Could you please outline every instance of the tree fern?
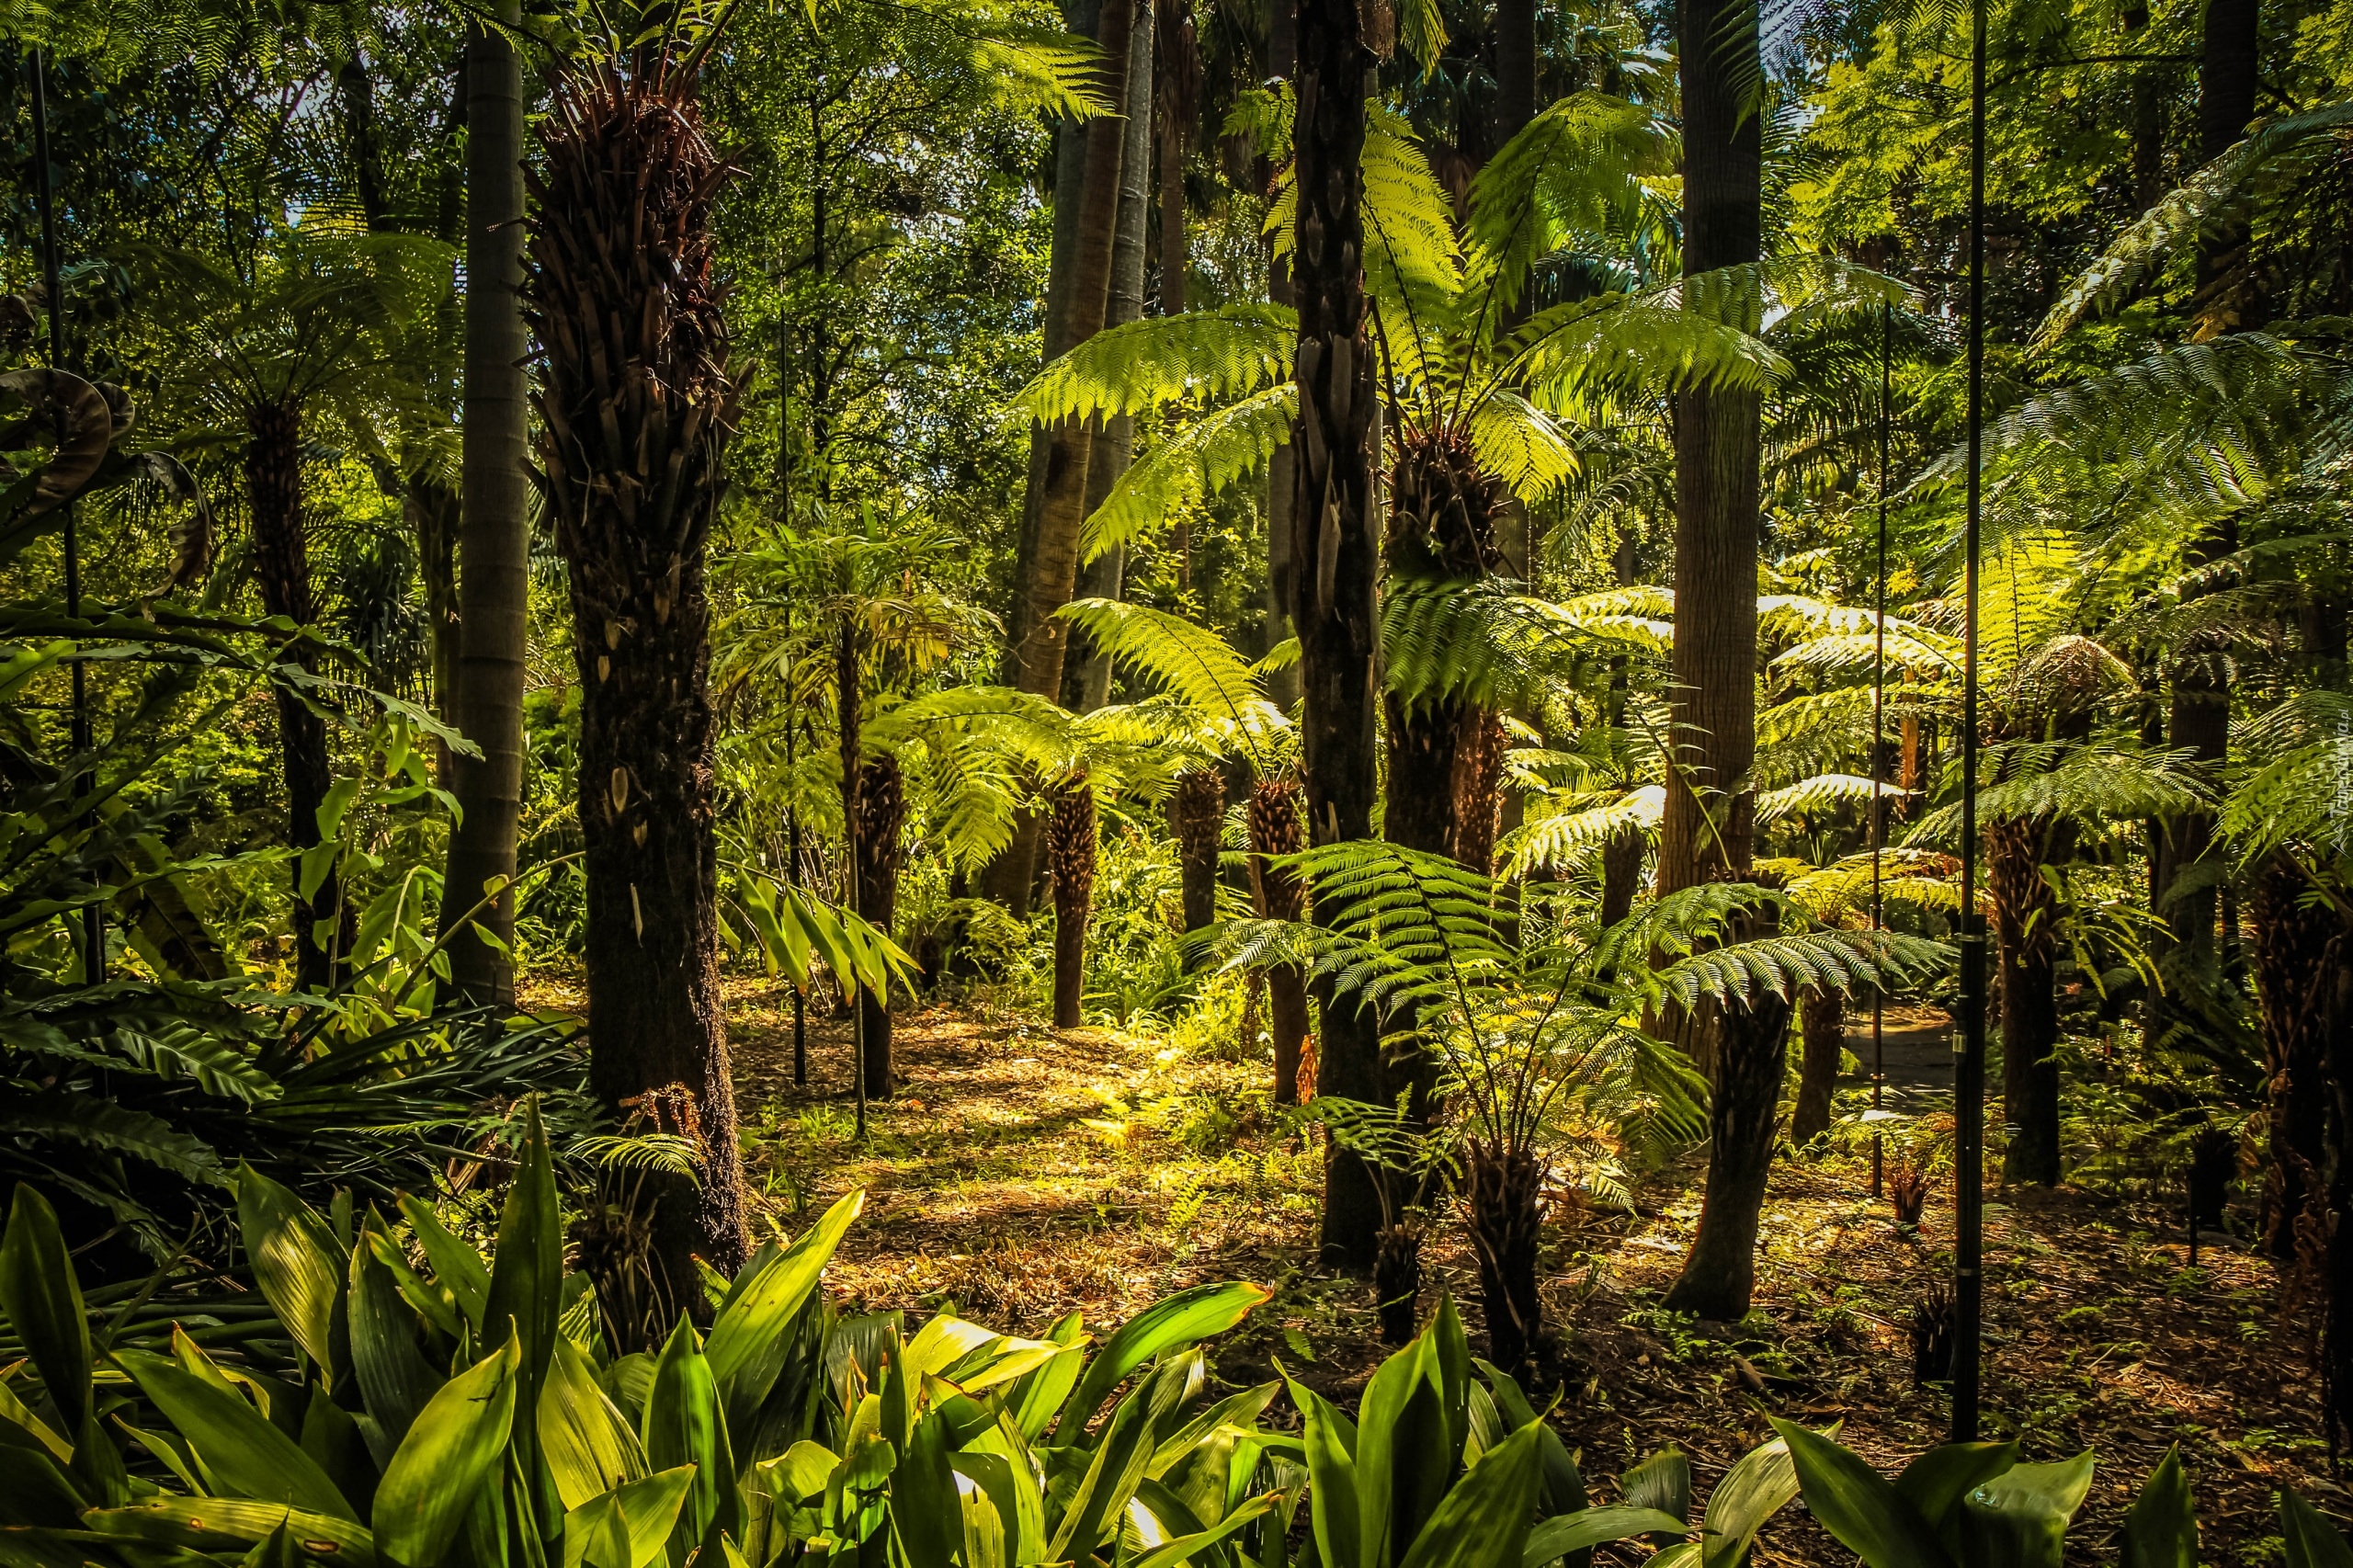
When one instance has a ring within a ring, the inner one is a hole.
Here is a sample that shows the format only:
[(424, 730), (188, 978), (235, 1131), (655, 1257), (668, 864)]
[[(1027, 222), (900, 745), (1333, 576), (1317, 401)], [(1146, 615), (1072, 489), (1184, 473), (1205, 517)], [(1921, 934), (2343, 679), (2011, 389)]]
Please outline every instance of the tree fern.
[(1153, 537), (1168, 527), (1178, 509), (1199, 503), (1256, 473), (1288, 438), (1297, 413), (1296, 388), (1287, 381), (1189, 422), (1163, 437), (1145, 456), (1124, 471), (1101, 506), (1084, 522), (1081, 537), (1081, 558), (1090, 562), (1114, 548)]
[(1483, 268), (1495, 275), (1497, 312), (1516, 306), (1529, 271), (1538, 259), (1563, 249), (1597, 249), (1631, 235), (1639, 224), (1645, 191), (1643, 180), (1672, 170), (1677, 153), (1676, 136), (1647, 108), (1588, 89), (1550, 104), (1483, 165), (1472, 184), (1468, 233)]
[(1585, 865), (1608, 841), (1631, 829), (1654, 838), (1664, 817), (1665, 786), (1651, 785), (1610, 795), (1596, 805), (1575, 803), (1530, 815), (1523, 824), (1505, 835), (1496, 846), (1505, 858), (1505, 876), (1518, 879), (1547, 872), (1559, 876)]
[(1866, 805), (1875, 798), (1893, 801), (1902, 799), (1908, 793), (1897, 785), (1851, 774), (1825, 772), (1778, 789), (1760, 791), (1756, 797), (1754, 811), (1756, 824), (1762, 828), (1790, 816), (1800, 816), (1851, 805)]
[(1579, 460), (1571, 433), (1561, 421), (1512, 392), (1498, 391), (1480, 401), (1471, 418), (1472, 439), (1483, 470), (1501, 480), (1524, 502), (1537, 502), (1578, 472)]
[(1297, 342), (1297, 312), (1290, 306), (1263, 302), (1245, 302), (1172, 316), (1152, 317), (1102, 330), (1051, 363), (1017, 395), (1011, 410), (1029, 421), (1048, 425), (1074, 416), (1138, 415), (1177, 402), (1245, 397), (1290, 380)]

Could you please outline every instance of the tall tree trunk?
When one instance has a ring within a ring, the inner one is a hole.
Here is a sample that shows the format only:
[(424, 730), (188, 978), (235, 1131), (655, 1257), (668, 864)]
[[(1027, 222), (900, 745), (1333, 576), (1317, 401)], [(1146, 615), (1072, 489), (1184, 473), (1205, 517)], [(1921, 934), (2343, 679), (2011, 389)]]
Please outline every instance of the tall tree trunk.
[[(256, 574), (265, 611), (306, 627), (315, 619), (301, 494), (301, 414), (299, 405), (286, 402), (250, 408), (245, 466)], [(324, 721), (297, 696), (281, 688), (276, 694), (288, 814), (288, 845), (298, 852), (321, 842), (317, 812), (333, 784)], [(301, 892), (298, 860), (292, 907), (298, 985), (306, 990), (326, 990), (336, 979), (335, 925), (339, 916), (340, 889), (333, 867), (307, 898)], [(316, 654), (307, 644), (297, 644), (292, 658), (305, 671), (316, 670)]]
[(655, 1178), (650, 1253), (656, 1280), (678, 1308), (705, 1312), (696, 1256), (725, 1274), (740, 1267), (749, 1247), (727, 1037), (717, 961), (713, 744), (705, 552), (723, 480), (723, 446), (738, 417), (719, 286), (712, 275), (711, 203), (724, 171), (702, 133), (694, 75), (662, 55), (567, 68), (539, 131), (546, 172), (532, 177), (539, 215), (529, 233), (527, 297), (542, 353), (539, 454), (555, 540), (568, 564), (581, 699), (579, 823), (585, 840), (592, 1092), (609, 1108), (691, 1096), (701, 1179)]
[[(457, 548), (460, 527), (460, 492), (420, 475), (411, 474), (403, 484), (403, 508), (418, 552), (419, 571), (428, 630), (432, 709), (446, 722), (458, 727), (459, 673), (461, 649), (457, 569)], [(456, 756), (446, 747), (437, 746), (437, 772), (442, 788), (454, 788)]]
[(1538, 57), (1535, 0), (1496, 0), (1495, 28), (1495, 47), (1496, 94), (1495, 103), (1495, 145), (1499, 150), (1531, 121), (1536, 111)]
[(1212, 765), (1190, 768), (1179, 776), (1168, 803), (1169, 823), (1177, 846), (1185, 929), (1188, 934), (1214, 924), (1220, 843), (1225, 807), (1225, 780), (1221, 771)]
[[(1699, 386), (1677, 394), (1674, 408), (1677, 479), (1673, 747), (1659, 856), (1658, 889), (1663, 895), (1716, 880), (1745, 880), (1752, 862), (1753, 798), (1745, 784), (1755, 750), (1760, 401), (1754, 392)], [(1672, 1309), (1733, 1320), (1745, 1313), (1753, 1287), (1756, 1225), (1769, 1168), (1789, 1003), (1762, 994), (1743, 1005), (1700, 1007), (1677, 1028), (1711, 1084), (1711, 1155), (1700, 1222), (1683, 1272), (1667, 1299)], [(1756, 12), (1732, 0), (1680, 0), (1678, 57), (1684, 111), (1684, 266), (1687, 276), (1758, 260), (1761, 242), (1761, 118), (1749, 96), (1757, 67)]]
[[(1249, 867), (1255, 907), (1261, 917), (1295, 922), (1304, 911), (1304, 890), (1293, 873), (1272, 863), (1274, 858), (1297, 853), (1302, 846), (1299, 783), (1286, 776), (1256, 780), (1246, 818), (1252, 856)], [(1302, 1049), (1309, 1031), (1309, 1011), (1305, 978), (1298, 966), (1281, 963), (1267, 970), (1270, 1041), (1274, 1064), (1274, 1102), (1288, 1105), (1299, 1103), (1299, 1079)]]
[(2053, 1054), (2060, 1034), (2056, 995), (2055, 902), (2040, 867), (2065, 857), (2070, 835), (2064, 825), (2034, 820), (2006, 819), (1987, 824), (1984, 830), (1988, 894), (1994, 905), (1998, 964), (1999, 1023), (2004, 1062), (2004, 1119), (2011, 1128), (2005, 1163), (2005, 1179), (2052, 1187), (2060, 1179), (2060, 1114), (2058, 1070)]
[[(1309, 834), (1318, 845), (1370, 836), (1376, 791), (1379, 520), (1373, 477), (1379, 451), (1372, 355), (1364, 335), (1360, 158), (1366, 133), (1364, 78), (1370, 60), (1355, 0), (1300, 0), (1297, 17), (1299, 65), (1295, 153), (1298, 201), (1294, 263), (1300, 332), (1295, 369), (1300, 399), (1292, 532), (1304, 714), (1302, 739)], [(1328, 1262), (1370, 1267), (1382, 1222), (1383, 1177), (1355, 1153), (1333, 1146), (1328, 1152), (1321, 1246)], [(1392, 1097), (1374, 1014), (1324, 992), (1317, 1092), (1382, 1104)]]
[(1158, 172), (1159, 310), (1164, 317), (1183, 314), (1187, 308), (1188, 246), (1184, 176), (1191, 124), (1198, 112), (1199, 57), (1189, 0), (1163, 0), (1157, 22), (1162, 37), (1158, 47), (1154, 100)]
[[(1129, 62), (1127, 119), (1123, 122), (1120, 202), (1105, 327), (1131, 324), (1142, 317), (1148, 226), (1154, 37), (1153, 27), (1140, 24), (1131, 35)], [(1094, 440), (1089, 461), (1085, 514), (1092, 517), (1131, 464), (1133, 443), (1133, 418), (1120, 415), (1106, 421)], [(1064, 670), (1064, 704), (1078, 711), (1091, 711), (1108, 703), (1111, 676), (1109, 661), (1078, 634), (1076, 667)], [(1120, 598), (1123, 593), (1126, 553), (1122, 545), (1081, 566), (1075, 594), (1081, 597)]]
[[(1293, 520), (1296, 497), (1296, 425), (1288, 437), (1270, 456), (1267, 494), (1267, 576), (1264, 611), (1264, 643), (1268, 652), (1296, 633), (1297, 574), (1292, 553), (1297, 532)], [(1269, 0), (1267, 77), (1291, 81), (1297, 74), (1296, 0)], [(1277, 258), (1267, 239), (1268, 300), (1278, 304), (1297, 305), (1297, 294), (1289, 258)], [(1301, 701), (1302, 687), (1296, 665), (1272, 672), (1267, 680), (1268, 698), (1287, 713)]]
[[(858, 907), (865, 920), (888, 935), (894, 926), (898, 881), (904, 857), (902, 838), (905, 814), (904, 782), (897, 759), (886, 754), (864, 761), (858, 774)], [(868, 991), (861, 995), (863, 1046), (868, 1096), (885, 1098), (896, 1091), (892, 1000), (887, 992)]]
[(2321, 1176), (2326, 1160), (2328, 1040), (2330, 979), (2323, 965), (2343, 924), (2325, 903), (2305, 901), (2310, 882), (2287, 856), (2274, 855), (2256, 878), (2252, 902), (2254, 966), (2267, 1070), (2267, 1158), (2261, 1206), (2265, 1249), (2277, 1260), (2295, 1257), (2295, 1224), (2307, 1209), (2310, 1181)]
[[(454, 757), (453, 790), (460, 813), (449, 838), (441, 919), (444, 936), (481, 901), (493, 879), (511, 880), (516, 873), (524, 768), (522, 707), (528, 637), (530, 487), (528, 385), (523, 365), (529, 345), (522, 301), (525, 193), (522, 169), (524, 106), (519, 60), (508, 37), (494, 28), (480, 28), (468, 45), (465, 357), (458, 610), (460, 649), (453, 716), (458, 728), (482, 750), (480, 758)], [(481, 936), (449, 942), (452, 988), (465, 996), (504, 1006), (513, 1004), (513, 894), (504, 890), (477, 920)], [(497, 16), (510, 25), (520, 20), (519, 0), (504, 0)]]
[[(1093, 437), (1091, 424), (1074, 419), (1033, 431), (1003, 678), (1022, 690), (1060, 699), (1066, 627), (1051, 614), (1069, 599), (1076, 576), (1076, 511), (1083, 513)], [(1085, 125), (1065, 124), (1058, 131), (1054, 222), (1046, 311), (1044, 357), (1049, 363), (1099, 329), (1108, 312), (1113, 246), (1116, 242), (1126, 121), (1100, 118)], [(1108, 100), (1124, 104), (1133, 0), (1111, 0), (1107, 16), (1097, 0), (1074, 0), (1064, 14), (1074, 32), (1096, 37), (1105, 62), (1098, 85)], [(1043, 821), (1037, 813), (1023, 813), (1009, 845), (986, 869), (987, 895), (1026, 919), (1031, 906)]]
[(1093, 790), (1083, 776), (1056, 789), (1046, 835), (1056, 917), (1052, 989), (1053, 1023), (1056, 1028), (1075, 1028), (1082, 1021), (1086, 940), (1096, 868), (1097, 816)]
[[(1029, 560), (1017, 565), (1020, 574), (1010, 631), (1007, 673), (1009, 684), (1033, 694), (1059, 699), (1068, 629), (1054, 614), (1071, 598), (1076, 577), (1078, 536), (1083, 520), (1094, 431), (1082, 420), (1056, 430), (1048, 457), (1033, 549)], [(1073, 347), (1089, 339), (1105, 324), (1117, 234), (1125, 135), (1088, 135), (1069, 302), (1068, 333)], [(1136, 6), (1134, 0), (1106, 0), (1097, 30), (1102, 95), (1114, 103), (1126, 104), (1128, 65)]]
[(1846, 997), (1843, 992), (1809, 986), (1802, 995), (1800, 1028), (1802, 1045), (1799, 1088), (1789, 1133), (1791, 1144), (1802, 1148), (1829, 1128), (1836, 1077), (1844, 1053)]

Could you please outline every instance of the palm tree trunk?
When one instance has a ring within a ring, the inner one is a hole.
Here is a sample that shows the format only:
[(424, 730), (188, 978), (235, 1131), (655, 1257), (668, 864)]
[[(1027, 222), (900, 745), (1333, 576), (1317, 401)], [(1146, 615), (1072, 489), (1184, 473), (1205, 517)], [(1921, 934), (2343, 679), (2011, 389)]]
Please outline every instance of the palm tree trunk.
[[(308, 561), (301, 490), (301, 415), (299, 404), (263, 403), (247, 411), (249, 443), (245, 463), (256, 574), (265, 612), (307, 627), (316, 617)], [(333, 783), (324, 722), (308, 704), (282, 687), (275, 692), (288, 810), (287, 843), (298, 852), (320, 843), (318, 812)], [(304, 990), (325, 990), (335, 981), (335, 925), (340, 915), (340, 884), (332, 868), (307, 898), (301, 893), (298, 860), (291, 915), (295, 937), (297, 983)], [(296, 644), (292, 660), (307, 672), (316, 670), (316, 654), (307, 644)]]
[(1803, 994), (1801, 1010), (1801, 1058), (1799, 1088), (1790, 1131), (1790, 1143), (1802, 1149), (1829, 1127), (1836, 1080), (1844, 1052), (1846, 996), (1842, 992), (1809, 987)]
[[(898, 881), (904, 856), (902, 835), (905, 816), (904, 780), (896, 759), (886, 754), (862, 763), (858, 775), (858, 908), (868, 922), (887, 934), (894, 926)], [(866, 1087), (870, 1097), (888, 1097), (897, 1087), (892, 1045), (893, 1020), (888, 994), (869, 991), (861, 998)]]
[(568, 69), (540, 127), (546, 172), (533, 176), (540, 217), (530, 231), (527, 297), (545, 361), (538, 400), (547, 506), (568, 566), (581, 700), (579, 822), (585, 843), (592, 1092), (613, 1110), (683, 1091), (691, 1096), (702, 1153), (700, 1181), (665, 1177), (653, 1184), (652, 1264), (670, 1300), (691, 1306), (704, 1301), (696, 1256), (727, 1274), (749, 1250), (727, 1037), (717, 961), (713, 748), (705, 551), (723, 479), (722, 449), (737, 416), (720, 292), (712, 273), (711, 201), (723, 170), (701, 131), (694, 78), (666, 57)]
[(1079, 1027), (1085, 979), (1084, 959), (1097, 857), (1097, 810), (1093, 790), (1083, 777), (1058, 787), (1049, 820), (1047, 835), (1056, 920), (1053, 979), (1053, 1022), (1057, 1029)]
[[(1297, 921), (1304, 908), (1304, 890), (1292, 873), (1271, 863), (1275, 858), (1298, 853), (1302, 842), (1299, 808), (1300, 790), (1295, 779), (1279, 776), (1255, 781), (1246, 815), (1252, 858), (1249, 869), (1255, 905), (1262, 918)], [(1305, 979), (1298, 966), (1281, 963), (1267, 970), (1269, 1033), (1274, 1064), (1274, 1102), (1290, 1106), (1300, 1102), (1298, 1079), (1310, 1023)]]
[[(1094, 431), (1089, 423), (1075, 421), (1056, 430), (1048, 453), (1033, 547), (1027, 560), (1019, 563), (1007, 662), (1008, 683), (1028, 693), (1059, 699), (1067, 643), (1066, 626), (1054, 614), (1071, 598), (1076, 579), (1079, 528), (1083, 522)], [(1125, 135), (1089, 135), (1078, 216), (1068, 316), (1069, 342), (1074, 346), (1091, 338), (1105, 324), (1117, 234)], [(1136, 0), (1107, 0), (1098, 26), (1102, 92), (1111, 102), (1124, 104)]]
[[(524, 767), (522, 712), (528, 638), (529, 508), (528, 384), (523, 364), (529, 343), (522, 306), (524, 106), (519, 59), (506, 35), (483, 27), (468, 45), (465, 362), (458, 608), (460, 650), (453, 705), (456, 726), (482, 750), (480, 758), (455, 757), (451, 781), (460, 813), (450, 833), (442, 910), (444, 935), (478, 903), (494, 879), (512, 879), (516, 873)], [(452, 988), (461, 995), (504, 1006), (513, 1003), (513, 895), (504, 891), (476, 922), (486, 938), (449, 941)], [(504, 0), (498, 14), (510, 24), (520, 20), (519, 0)]]
[[(1105, 326), (1118, 326), (1136, 322), (1142, 315), (1149, 196), (1154, 29), (1147, 25), (1133, 28), (1129, 60), (1127, 119), (1124, 124), (1119, 212)], [(1106, 421), (1094, 440), (1089, 460), (1085, 516), (1098, 509), (1131, 462), (1134, 421), (1120, 415)], [(1086, 644), (1080, 633), (1080, 656), (1064, 676), (1064, 703), (1077, 711), (1092, 711), (1108, 701), (1111, 671), (1108, 659)], [(1120, 598), (1123, 594), (1126, 553), (1122, 545), (1080, 567), (1076, 597)]]
[(2276, 1259), (2291, 1259), (2296, 1254), (2296, 1222), (2308, 1208), (2311, 1183), (2322, 1175), (2326, 1162), (2328, 1041), (2330, 980), (2323, 966), (2342, 923), (2326, 904), (2305, 903), (2308, 881), (2287, 857), (2274, 855), (2256, 879), (2251, 905), (2254, 962), (2267, 1071), (2267, 1169), (2261, 1202), (2265, 1249)]
[(2005, 1179), (2052, 1187), (2060, 1179), (2059, 1074), (2053, 1054), (2060, 1034), (2056, 994), (2055, 903), (2040, 867), (2064, 855), (2065, 826), (2033, 821), (2006, 820), (1990, 823), (1984, 829), (1988, 894), (1994, 905), (1999, 971), (1999, 1020), (2004, 1062), (2004, 1119), (2012, 1129), (2005, 1161)]
[[(1364, 335), (1360, 164), (1365, 135), (1364, 79), (1369, 59), (1355, 0), (1300, 0), (1297, 17), (1299, 59), (1295, 165), (1299, 199), (1294, 264), (1300, 332), (1296, 368), (1300, 403), (1291, 537), (1304, 714), (1302, 736), (1309, 834), (1317, 845), (1370, 836), (1376, 790), (1378, 631), (1375, 608), (1380, 521), (1373, 481), (1379, 450), (1372, 355)], [(1320, 1247), (1326, 1261), (1358, 1267), (1371, 1265), (1383, 1222), (1384, 1178), (1356, 1154), (1335, 1147), (1328, 1153)], [(1392, 1097), (1374, 1015), (1323, 994), (1317, 1093), (1386, 1104)]]
[[(1756, 620), (1761, 403), (1754, 392), (1698, 387), (1677, 394), (1674, 409), (1677, 480), (1673, 731), (1678, 766), (1670, 768), (1658, 860), (1658, 890), (1663, 895), (1716, 880), (1746, 880), (1752, 862), (1753, 798), (1745, 784), (1755, 753)], [(1790, 1005), (1762, 994), (1745, 1006), (1702, 1008), (1678, 1021), (1676, 1030), (1711, 1084), (1711, 1154), (1702, 1216), (1682, 1274), (1667, 1299), (1672, 1309), (1733, 1320), (1746, 1312), (1753, 1286), (1756, 1220), (1769, 1168)], [(1687, 276), (1757, 260), (1761, 243), (1761, 119), (1749, 97), (1757, 66), (1756, 12), (1732, 0), (1680, 0), (1678, 60), (1684, 108), (1684, 264)]]

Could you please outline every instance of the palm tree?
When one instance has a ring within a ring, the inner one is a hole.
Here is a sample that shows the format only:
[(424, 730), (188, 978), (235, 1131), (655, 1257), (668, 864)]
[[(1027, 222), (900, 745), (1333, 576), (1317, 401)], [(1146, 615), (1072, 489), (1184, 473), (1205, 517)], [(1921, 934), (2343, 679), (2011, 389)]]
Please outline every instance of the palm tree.
[(712, 270), (711, 202), (726, 171), (702, 133), (697, 94), (701, 52), (667, 35), (562, 71), (539, 133), (545, 170), (531, 176), (539, 216), (529, 233), (524, 294), (542, 357), (538, 453), (557, 545), (567, 562), (581, 698), (579, 824), (585, 847), (592, 1091), (617, 1115), (634, 1108), (658, 1131), (695, 1137), (701, 1154), (697, 1177), (651, 1177), (650, 1266), (661, 1289), (684, 1310), (704, 1301), (696, 1257), (724, 1272), (740, 1266), (749, 1248), (717, 947), (712, 736), (705, 550), (737, 412), (725, 323)]
[[(480, 757), (457, 759), (449, 784), (459, 805), (445, 867), (444, 929), (476, 905), (478, 893), (515, 876), (523, 787), (523, 725), (529, 538), (529, 409), (525, 369), (529, 336), (518, 291), (523, 279), (524, 101), (520, 62), (506, 30), (521, 23), (520, 0), (500, 0), (488, 24), (475, 24), (466, 46), (465, 314), (462, 492), (460, 502), (459, 662), (446, 712), (480, 750)], [(504, 889), (473, 920), (482, 940), (449, 941), (450, 983), (456, 994), (505, 1006), (512, 1003), (513, 894)]]
[[(419, 399), (418, 378), (401, 352), (419, 341), (404, 329), (432, 313), (449, 288), (447, 248), (415, 236), (299, 228), (270, 235), (245, 277), (191, 253), (153, 250), (142, 258), (157, 278), (169, 389), (197, 412), (197, 422), (177, 437), (182, 449), (216, 448), (238, 452), (244, 480), (256, 582), (266, 612), (308, 627), (321, 618), (304, 512), (304, 455), (312, 424), (324, 423), (355, 450), (390, 468), (398, 466), (385, 437), (404, 407)], [(304, 851), (320, 842), (318, 812), (333, 783), (325, 719), (316, 702), (288, 681), (276, 687), (290, 846)], [(298, 870), (293, 893), (298, 984), (322, 990), (333, 982), (343, 902), (331, 868), (306, 889)], [(318, 676), (318, 644), (301, 640), (290, 653), (305, 681)]]

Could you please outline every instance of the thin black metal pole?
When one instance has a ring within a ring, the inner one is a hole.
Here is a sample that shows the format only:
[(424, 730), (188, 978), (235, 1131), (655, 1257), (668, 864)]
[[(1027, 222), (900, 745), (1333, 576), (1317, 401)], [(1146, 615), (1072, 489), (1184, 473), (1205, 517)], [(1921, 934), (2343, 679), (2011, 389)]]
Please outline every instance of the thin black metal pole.
[[(51, 368), (67, 369), (62, 286), (62, 253), (57, 225), (46, 97), (44, 51), (34, 50), (28, 62), (37, 188), (43, 244), (43, 265)], [(77, 620), (82, 613), (75, 506), (70, 500), (62, 507), (62, 545), (66, 613)], [(102, 982), (106, 965), (106, 925), (103, 905), (94, 903), (85, 909), (81, 962), (85, 984)], [(78, 657), (70, 662), (71, 714), (70, 732), (72, 749), (77, 757), (86, 755), (92, 744), (85, 667)], [(64, 415), (58, 413), (58, 437), (64, 437)]]
[[(1888, 562), (1888, 486), (1890, 475), (1890, 426), (1892, 394), (1892, 304), (1882, 311), (1881, 389), (1878, 433), (1877, 552), (1875, 595), (1871, 836), (1871, 929), (1875, 935), (1883, 931), (1882, 856), (1888, 804), (1882, 797), (1884, 767), (1884, 622), (1887, 611)], [(1871, 1005), (1871, 1108), (1881, 1110), (1884, 1079), (1883, 988), (1873, 987)], [(1871, 1198), (1881, 1198), (1884, 1187), (1883, 1134), (1875, 1124), (1871, 1148)]]
[(1984, 358), (1986, 22), (1984, 0), (1972, 0), (1971, 180), (1968, 223), (1967, 437), (1961, 763), (1961, 903), (1960, 945), (1960, 1051), (1956, 1065), (1956, 1228), (1951, 1440), (1976, 1441), (1980, 1424), (1983, 1211), (1985, 948), (1976, 889), (1978, 852), (1976, 818), (1979, 736), (1978, 608), (1981, 546)]
[[(792, 994), (794, 1085), (798, 1087), (807, 1085), (806, 1000), (804, 990), (796, 985)], [(788, 889), (801, 886), (801, 835), (797, 805), (787, 804), (788, 864), (786, 879)], [(786, 760), (791, 781), (788, 788), (797, 788), (796, 744), (801, 721), (797, 712), (788, 720), (786, 738)]]

